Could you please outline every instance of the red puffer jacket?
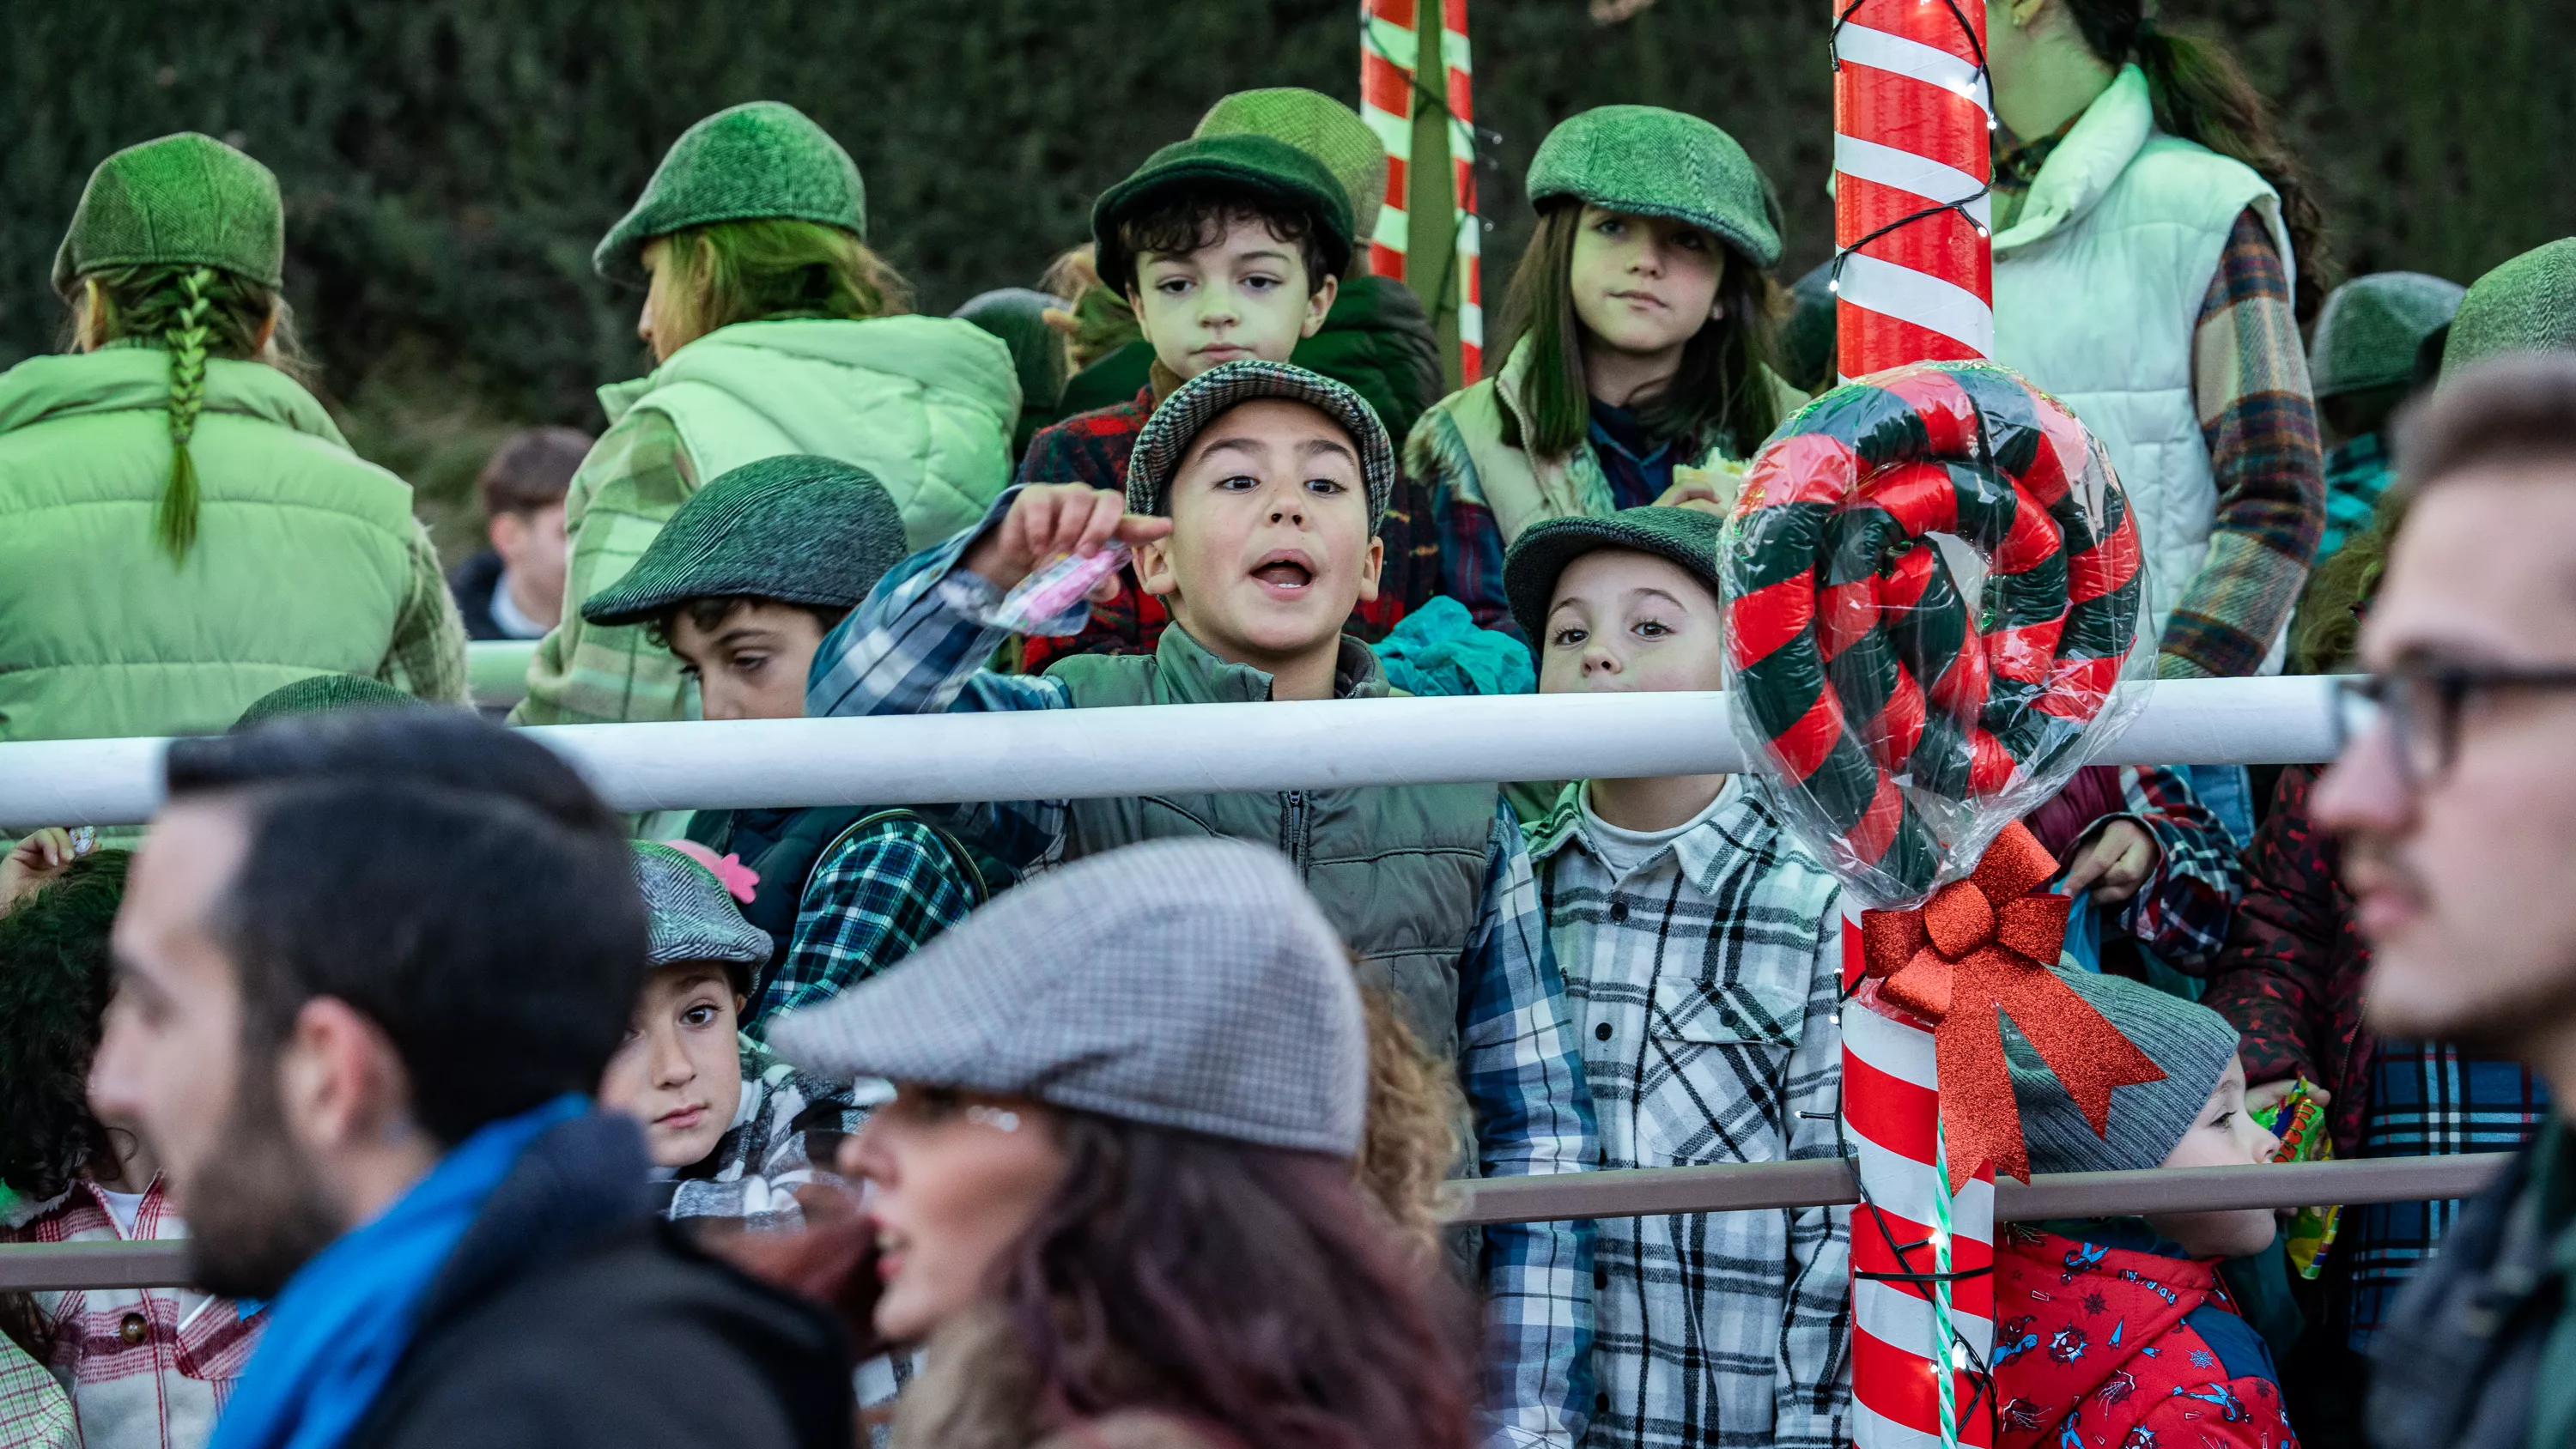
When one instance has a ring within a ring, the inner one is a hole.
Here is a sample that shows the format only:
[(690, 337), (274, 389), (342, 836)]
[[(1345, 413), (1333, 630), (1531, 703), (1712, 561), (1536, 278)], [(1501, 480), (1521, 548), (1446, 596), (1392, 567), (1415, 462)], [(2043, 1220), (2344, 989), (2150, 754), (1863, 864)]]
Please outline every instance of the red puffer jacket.
[(2096, 1241), (2078, 1241), (2019, 1224), (2000, 1227), (1997, 1238), (1995, 1369), (2002, 1424), (1997, 1449), (2297, 1449), (2268, 1350), (2227, 1298), (2214, 1264), (2148, 1251), (2153, 1235), (2134, 1222), (2102, 1224)]

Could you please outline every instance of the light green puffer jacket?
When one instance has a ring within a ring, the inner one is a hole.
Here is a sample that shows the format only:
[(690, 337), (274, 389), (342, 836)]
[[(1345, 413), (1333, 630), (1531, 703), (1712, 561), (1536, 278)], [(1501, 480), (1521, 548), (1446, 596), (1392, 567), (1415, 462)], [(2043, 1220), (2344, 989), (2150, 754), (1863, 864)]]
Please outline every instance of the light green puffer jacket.
[[(166, 352), (126, 344), (85, 354), (32, 358), (0, 375), (0, 740), (141, 736), (222, 729), (265, 692), (320, 672), (394, 676), (397, 626), (414, 611), (421, 540), (407, 483), (354, 455), (320, 404), (291, 378), (261, 363), (215, 359), (207, 364), (204, 407), (191, 444), (201, 497), (197, 542), (179, 563), (156, 540), (155, 515), (171, 469)], [(452, 682), (462, 684), (461, 632)]]

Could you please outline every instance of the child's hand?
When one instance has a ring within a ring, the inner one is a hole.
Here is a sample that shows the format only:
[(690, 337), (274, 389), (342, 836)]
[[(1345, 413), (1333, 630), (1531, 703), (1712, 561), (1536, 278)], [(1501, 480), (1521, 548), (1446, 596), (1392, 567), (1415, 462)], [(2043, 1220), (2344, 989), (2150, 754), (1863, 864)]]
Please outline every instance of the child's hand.
[[(1162, 539), (1172, 530), (1170, 519), (1126, 514), (1123, 494), (1078, 483), (1024, 486), (1001, 522), (966, 551), (960, 566), (1006, 592), (1042, 565), (1066, 554), (1092, 555), (1113, 538), (1131, 545)], [(1120, 580), (1112, 573), (1089, 593), (1095, 603), (1115, 596)]]
[[(2247, 1089), (2245, 1101), (2248, 1109), (2257, 1113), (2269, 1111), (2280, 1106), (2297, 1084), (2296, 1077), (2252, 1086)], [(2331, 1105), (2331, 1092), (2311, 1082), (2308, 1089), (2322, 1110)]]
[(70, 831), (56, 826), (38, 830), (19, 842), (0, 861), (0, 914), (4, 914), (20, 901), (60, 875), (76, 857)]
[(2068, 870), (2061, 890), (2071, 896), (2090, 886), (2095, 902), (2114, 905), (2129, 900), (2151, 875), (2160, 861), (2160, 849), (2152, 836), (2134, 820), (2114, 819), (2080, 850)]

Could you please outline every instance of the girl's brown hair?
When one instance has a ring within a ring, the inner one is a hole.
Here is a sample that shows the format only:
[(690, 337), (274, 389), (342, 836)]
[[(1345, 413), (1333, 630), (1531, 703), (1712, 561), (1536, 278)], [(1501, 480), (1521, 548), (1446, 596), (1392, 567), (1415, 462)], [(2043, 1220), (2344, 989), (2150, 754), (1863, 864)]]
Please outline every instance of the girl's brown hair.
[(913, 301), (905, 278), (851, 233), (828, 224), (786, 219), (759, 219), (716, 223), (674, 231), (666, 236), (663, 266), (671, 270), (670, 296), (690, 326), (688, 335), (701, 336), (737, 322), (793, 318), (861, 320), (909, 312)]
[[(1712, 234), (1722, 268), (1717, 294), (1725, 315), (1703, 325), (1685, 344), (1679, 368), (1663, 388), (1635, 410), (1650, 437), (1661, 440), (1685, 437), (1742, 457), (1766, 438), (1781, 420), (1764, 368), (1770, 358), (1776, 295), (1760, 266)], [(1568, 197), (1545, 207), (1511, 280), (1504, 309), (1515, 345), (1525, 339), (1533, 352), (1521, 401), (1531, 433), (1518, 442), (1535, 457), (1554, 460), (1570, 455), (1589, 433), (1591, 399), (1580, 350), (1583, 328), (1574, 307), (1570, 268), (1584, 205)]]

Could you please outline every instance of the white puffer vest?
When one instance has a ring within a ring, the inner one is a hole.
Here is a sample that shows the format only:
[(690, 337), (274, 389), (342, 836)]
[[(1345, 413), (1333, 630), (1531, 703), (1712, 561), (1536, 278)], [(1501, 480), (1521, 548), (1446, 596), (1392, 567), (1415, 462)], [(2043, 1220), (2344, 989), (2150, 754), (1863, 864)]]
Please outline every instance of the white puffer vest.
[(1994, 236), (1995, 356), (2065, 402), (2103, 441), (2131, 501), (2150, 571), (2149, 595), (2156, 635), (2201, 568), (2213, 527), (2217, 494), (2192, 388), (2193, 342), (2199, 311), (2236, 218), (2251, 205), (2265, 218), (2287, 271), (2294, 263), (2275, 192), (2252, 167), (2155, 129), (2145, 76), (2132, 64), (2091, 105), (2041, 167), (2016, 224)]

